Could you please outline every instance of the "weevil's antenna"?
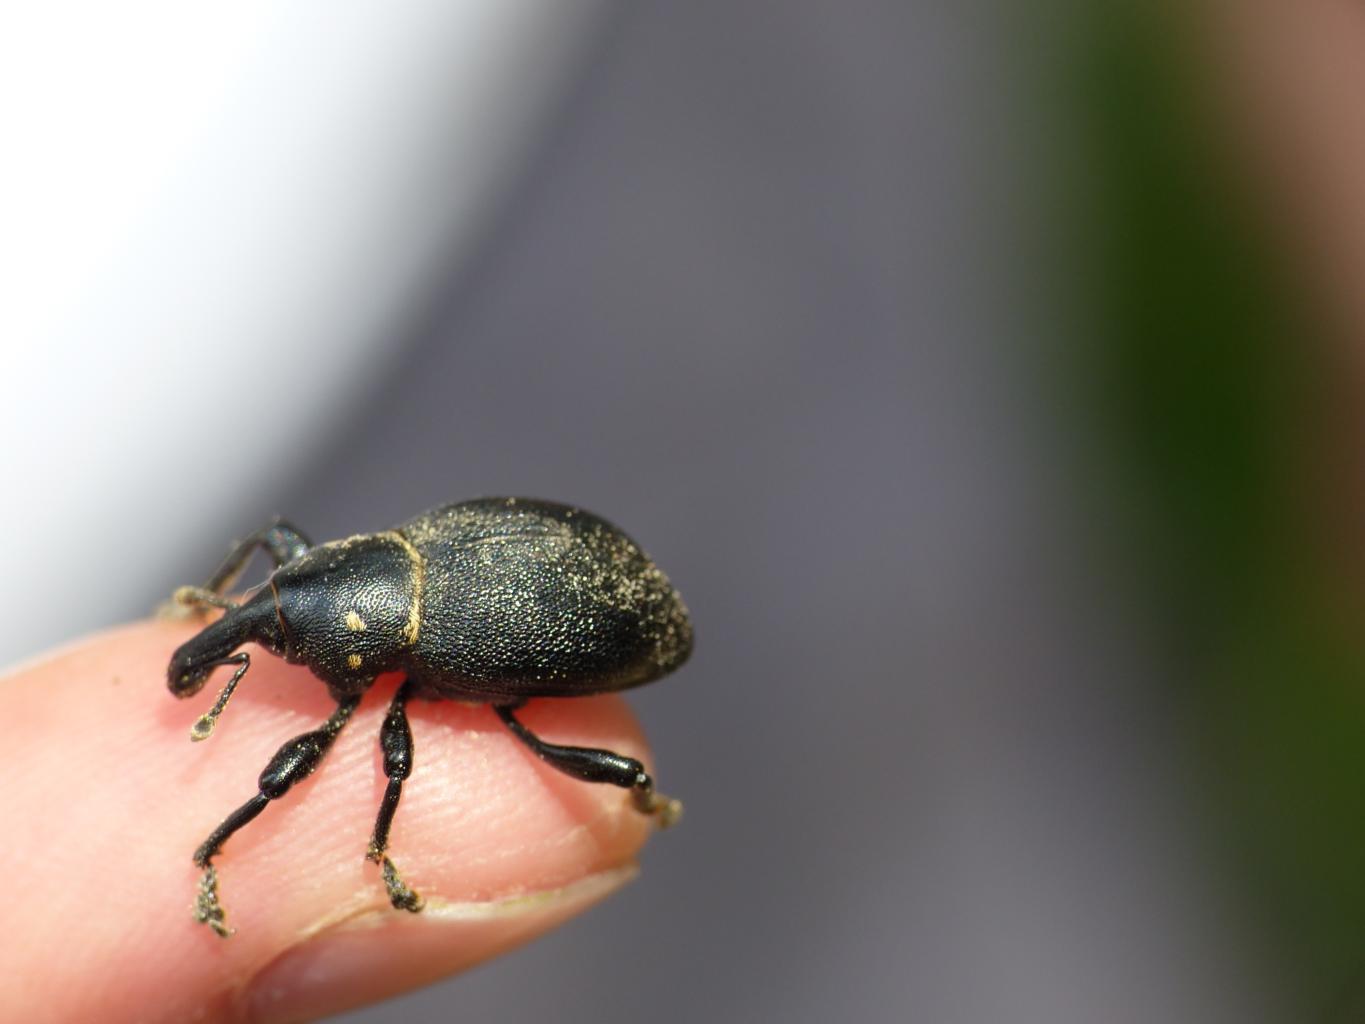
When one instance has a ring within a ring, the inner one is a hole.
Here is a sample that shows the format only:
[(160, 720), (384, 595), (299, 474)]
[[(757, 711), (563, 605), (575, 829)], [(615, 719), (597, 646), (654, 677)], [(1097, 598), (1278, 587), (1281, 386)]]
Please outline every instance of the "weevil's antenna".
[(249, 667), (250, 662), (249, 655), (244, 651), (216, 663), (220, 664), (237, 664), (238, 667), (222, 690), (209, 711), (196, 720), (191, 729), (190, 737), (192, 741), (198, 742), (207, 739), (212, 733), (219, 717), (224, 710), (238, 683)]

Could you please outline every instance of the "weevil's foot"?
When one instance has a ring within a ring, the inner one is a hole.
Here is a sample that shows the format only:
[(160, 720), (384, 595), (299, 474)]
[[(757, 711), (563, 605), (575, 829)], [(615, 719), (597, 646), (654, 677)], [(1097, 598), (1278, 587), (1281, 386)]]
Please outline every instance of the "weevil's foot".
[(382, 855), (380, 862), (383, 877), (390, 901), (394, 908), (415, 913), (421, 911), (424, 906), (423, 898), (403, 882), (390, 858)]
[(225, 924), (226, 915), (218, 899), (218, 881), (215, 867), (208, 865), (198, 887), (194, 911), (195, 921), (206, 925), (222, 938), (229, 937), (235, 932)]
[(157, 604), (154, 613), (154, 618), (163, 621), (180, 622), (198, 618), (202, 615), (202, 610), (183, 602), (173, 596)]
[(684, 811), (684, 806), (681, 800), (660, 795), (656, 795), (657, 808), (654, 813), (657, 824), (660, 829), (666, 829), (678, 823), (682, 818)]
[(157, 616), (164, 619), (181, 620), (192, 618), (201, 618), (207, 614), (210, 609), (228, 610), (236, 607), (236, 602), (203, 587), (195, 586), (181, 586), (175, 590), (170, 600), (160, 605), (157, 610)]
[(640, 812), (653, 818), (655, 823), (659, 829), (666, 829), (677, 823), (683, 815), (683, 805), (681, 801), (654, 791), (651, 782), (632, 789), (633, 805)]

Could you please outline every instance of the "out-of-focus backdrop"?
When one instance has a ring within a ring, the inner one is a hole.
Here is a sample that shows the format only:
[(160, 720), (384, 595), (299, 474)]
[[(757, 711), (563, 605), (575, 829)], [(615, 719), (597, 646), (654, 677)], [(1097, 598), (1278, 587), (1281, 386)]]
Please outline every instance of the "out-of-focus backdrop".
[(1365, 727), (1357, 598), (1330, 573), (1332, 457), (1311, 441), (1330, 419), (1313, 397), (1332, 360), (1309, 280), (1260, 165), (1219, 26), (1151, 5), (816, 3), (486, 0), (399, 6), (241, 3), (212, 16), (163, 3), (107, 10), (78, 34), (54, 4), (15, 16), (0, 45), (6, 123), (22, 154), (2, 171), (5, 372), (2, 535), (9, 538), (0, 657), (15, 661), (89, 629), (146, 613), (176, 585), (203, 578), (232, 538), (283, 512), (320, 538), (380, 528), (438, 502), (496, 492), (581, 503), (625, 525), (666, 568), (695, 611), (698, 651), (682, 675), (633, 695), (687, 823), (649, 846), (640, 883), (534, 947), (347, 1021), (582, 1021), (1267, 1022), (1346, 1019), (1365, 965)]

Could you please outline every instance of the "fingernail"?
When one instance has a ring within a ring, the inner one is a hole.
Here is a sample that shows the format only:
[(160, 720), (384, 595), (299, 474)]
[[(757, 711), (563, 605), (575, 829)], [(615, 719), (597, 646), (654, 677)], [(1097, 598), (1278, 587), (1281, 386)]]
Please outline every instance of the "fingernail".
[(301, 945), (283, 953), (256, 975), (241, 996), (244, 1019), (262, 1024), (308, 1021), (370, 1003), (420, 986), (465, 969), (543, 933), (618, 890), (638, 875), (633, 863), (586, 877), (562, 888), (488, 902), (452, 903), (430, 898), (423, 912), (413, 915), (386, 907), (367, 910), (312, 934)]

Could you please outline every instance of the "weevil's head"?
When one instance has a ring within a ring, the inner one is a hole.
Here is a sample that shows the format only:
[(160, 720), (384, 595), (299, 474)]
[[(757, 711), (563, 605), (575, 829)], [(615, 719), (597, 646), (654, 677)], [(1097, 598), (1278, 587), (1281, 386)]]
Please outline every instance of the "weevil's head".
[(243, 644), (254, 641), (273, 651), (280, 652), (284, 646), (273, 591), (266, 585), (251, 595), (240, 605), (226, 611), (222, 617), (210, 624), (176, 650), (171, 658), (168, 669), (168, 687), (175, 696), (183, 698), (194, 695), (200, 691), (215, 668)]

